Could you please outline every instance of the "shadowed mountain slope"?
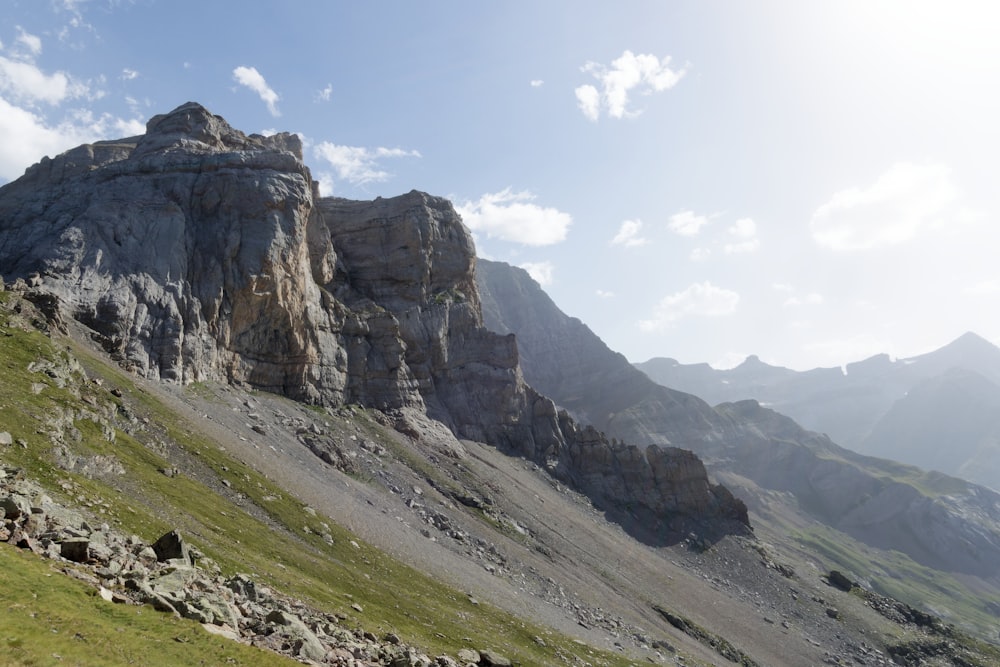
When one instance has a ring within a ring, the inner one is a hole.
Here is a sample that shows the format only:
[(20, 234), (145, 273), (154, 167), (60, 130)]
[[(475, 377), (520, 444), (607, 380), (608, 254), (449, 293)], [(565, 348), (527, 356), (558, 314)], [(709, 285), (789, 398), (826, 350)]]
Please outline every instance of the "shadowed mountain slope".
[[(623, 357), (607, 348), (583, 323), (562, 313), (523, 269), (481, 260), (482, 271), (478, 274), (486, 324), (498, 331), (514, 332), (526, 363), (522, 366), (528, 382), (544, 386), (552, 399), (594, 419), (611, 435), (653, 441), (679, 443), (704, 457), (711, 471), (745, 477), (761, 489), (791, 494), (789, 511), (805, 510), (813, 518), (880, 548), (900, 550), (926, 566), (991, 578), (1000, 574), (1000, 495), (960, 480), (884, 460), (863, 456), (840, 447), (824, 435), (804, 429), (792, 420), (751, 400), (720, 404), (715, 410), (698, 398), (651, 384), (648, 378), (634, 374)], [(795, 378), (796, 374), (751, 360), (733, 373), (756, 377)], [(881, 374), (890, 361), (874, 359), (854, 367), (847, 377), (867, 378)]]

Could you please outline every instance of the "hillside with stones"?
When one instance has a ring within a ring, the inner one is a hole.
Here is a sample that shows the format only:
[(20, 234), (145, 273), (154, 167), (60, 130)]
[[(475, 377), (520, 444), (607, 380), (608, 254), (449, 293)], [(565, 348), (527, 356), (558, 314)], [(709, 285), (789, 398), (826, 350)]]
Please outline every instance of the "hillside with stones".
[[(830, 554), (754, 536), (744, 502), (710, 479), (694, 447), (712, 443), (710, 465), (742, 443), (771, 443), (785, 436), (786, 424), (738, 404), (726, 414), (689, 395), (656, 388), (636, 405), (620, 401), (636, 374), (607, 362), (600, 373), (617, 390), (588, 405), (585, 365), (601, 351), (564, 346), (569, 383), (548, 371), (535, 388), (529, 374), (542, 367), (533, 336), (483, 326), (500, 301), (481, 287), (471, 236), (448, 201), (419, 192), (369, 202), (319, 197), (295, 135), (245, 135), (195, 103), (149, 120), (146, 135), (88, 145), (43, 161), (0, 190), (0, 484), (0, 586), (14, 596), (0, 625), (11, 660), (28, 665), (51, 659), (119, 664), (148, 660), (148, 645), (183, 653), (166, 662), (270, 664), (257, 649), (311, 664), (351, 666), (725, 664), (990, 664), (998, 653), (965, 631), (982, 635), (982, 600), (971, 597), (962, 616), (945, 606), (946, 620), (881, 595), (830, 570)], [(759, 510), (762, 496), (749, 479), (727, 476)], [(603, 434), (609, 424), (636, 437)], [(587, 341), (566, 325), (566, 340)], [(162, 611), (161, 623), (141, 612)]]
[[(562, 314), (525, 270), (499, 263), (482, 261), (478, 275), (487, 327), (517, 335), (523, 357), (534, 360), (523, 367), (527, 381), (543, 388), (560, 405), (588, 415), (609, 434), (638, 441), (683, 445), (706, 459), (710, 472), (726, 480), (756, 512), (755, 523), (760, 529), (762, 521), (817, 521), (874, 547), (900, 551), (921, 564), (946, 572), (955, 572), (983, 578), (977, 586), (988, 595), (995, 595), (1000, 569), (1000, 494), (951, 477), (859, 455), (839, 446), (827, 436), (805, 430), (790, 419), (749, 399), (711, 407), (700, 398), (655, 384), (610, 350), (580, 321)], [(672, 416), (681, 405), (690, 405), (695, 418), (677, 419)], [(783, 376), (778, 368), (771, 376)]]
[(985, 664), (999, 654), (946, 623), (817, 568), (818, 561), (743, 537), (727, 536), (712, 544), (694, 536), (677, 545), (652, 548), (632, 539), (584, 498), (553, 479), (540, 467), (483, 444), (457, 440), (438, 424), (412, 413), (404, 433), (390, 414), (357, 406), (318, 409), (279, 396), (209, 381), (183, 387), (121, 372), (73, 321), (61, 320), (36, 290), (18, 282), (0, 293), (0, 430), (0, 582), (9, 606), (0, 623), (10, 662), (26, 665), (56, 655), (87, 664), (128, 664), (155, 660), (177, 664), (295, 664), (270, 660), (261, 650), (299, 662), (357, 667), (520, 665), (802, 665), (831, 660), (879, 665), (926, 659)]

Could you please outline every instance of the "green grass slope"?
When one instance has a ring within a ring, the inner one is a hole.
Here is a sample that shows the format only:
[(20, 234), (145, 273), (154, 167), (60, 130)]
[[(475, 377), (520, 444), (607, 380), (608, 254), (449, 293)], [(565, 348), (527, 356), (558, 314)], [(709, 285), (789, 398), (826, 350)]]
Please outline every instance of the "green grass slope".
[[(587, 647), (467, 596), (399, 562), (307, 508), (289, 492), (237, 460), (131, 380), (130, 376), (66, 337), (37, 330), (40, 315), (12, 292), (0, 292), (0, 432), (9, 431), (16, 444), (0, 448), (2, 462), (19, 467), (61, 501), (88, 508), (116, 529), (150, 542), (168, 530), (177, 529), (227, 574), (248, 573), (259, 582), (342, 618), (345, 626), (362, 628), (380, 636), (390, 631), (434, 656), (468, 647), (495, 648), (522, 665), (559, 664), (628, 665), (626, 658)], [(274, 656), (208, 635), (194, 623), (172, 619), (149, 608), (119, 608), (108, 605), (74, 580), (53, 574), (52, 566), (5, 547), (0, 551), (0, 622), (0, 664), (142, 664), (153, 651), (163, 651), (156, 664), (289, 664)], [(78, 474), (57, 465), (56, 451), (63, 448), (62, 458), (117, 463), (125, 475)], [(160, 471), (171, 466), (167, 452), (194, 461), (199, 474), (168, 477)]]

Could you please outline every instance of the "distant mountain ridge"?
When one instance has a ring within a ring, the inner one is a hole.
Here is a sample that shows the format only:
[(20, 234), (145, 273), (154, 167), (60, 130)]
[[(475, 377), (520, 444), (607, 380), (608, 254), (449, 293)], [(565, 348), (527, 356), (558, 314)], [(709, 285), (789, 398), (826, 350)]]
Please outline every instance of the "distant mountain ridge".
[(657, 358), (634, 365), (660, 385), (696, 394), (712, 404), (752, 398), (792, 418), (807, 428), (828, 434), (837, 443), (865, 454), (887, 458), (961, 477), (1000, 490), (1000, 348), (970, 331), (934, 352), (894, 361), (883, 353), (840, 368), (819, 368), (803, 372), (768, 365), (753, 356), (731, 370), (716, 370), (706, 364), (682, 364), (673, 359)]
[[(723, 403), (713, 408), (696, 395), (660, 386), (635, 373), (620, 354), (612, 351), (583, 323), (562, 313), (524, 269), (480, 259), (477, 274), (485, 325), (496, 332), (516, 334), (526, 381), (543, 389), (556, 403), (615, 437), (638, 443), (670, 444), (691, 449), (704, 458), (709, 470), (740, 491), (752, 509), (778, 505), (782, 514), (805, 512), (811, 517), (876, 547), (899, 550), (929, 567), (987, 577), (1000, 577), (1000, 494), (954, 478), (851, 452), (822, 434), (805, 429), (790, 418), (751, 400)], [(728, 377), (802, 379), (793, 371), (774, 368), (752, 359)], [(855, 377), (877, 376), (892, 362), (877, 358), (853, 367)], [(825, 369), (811, 375), (844, 374), (838, 369)], [(934, 356), (926, 366), (939, 363)]]

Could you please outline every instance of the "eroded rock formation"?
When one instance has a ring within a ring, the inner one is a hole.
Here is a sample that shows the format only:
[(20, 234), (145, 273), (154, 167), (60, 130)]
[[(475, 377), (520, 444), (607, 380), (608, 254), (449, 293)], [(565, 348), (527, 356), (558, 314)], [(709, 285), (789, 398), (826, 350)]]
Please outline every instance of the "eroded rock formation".
[(746, 522), (746, 507), (723, 489), (711, 486), (698, 459), (675, 448), (642, 450), (610, 441), (591, 429), (581, 428), (523, 381), (515, 339), (483, 328), (472, 238), (449, 201), (415, 191), (395, 198), (358, 201), (319, 197), (295, 134), (245, 135), (193, 102), (151, 119), (143, 136), (83, 146), (31, 167), (22, 178), (0, 189), (0, 263), (6, 276), (30, 278), (61, 301), (64, 313), (90, 326), (107, 351), (139, 375), (184, 383), (212, 377), (329, 406), (357, 403), (383, 410), (418, 409), (448, 425), (458, 436), (486, 442), (533, 460), (592, 496), (606, 509), (638, 519), (651, 531), (686, 531), (691, 523)]

